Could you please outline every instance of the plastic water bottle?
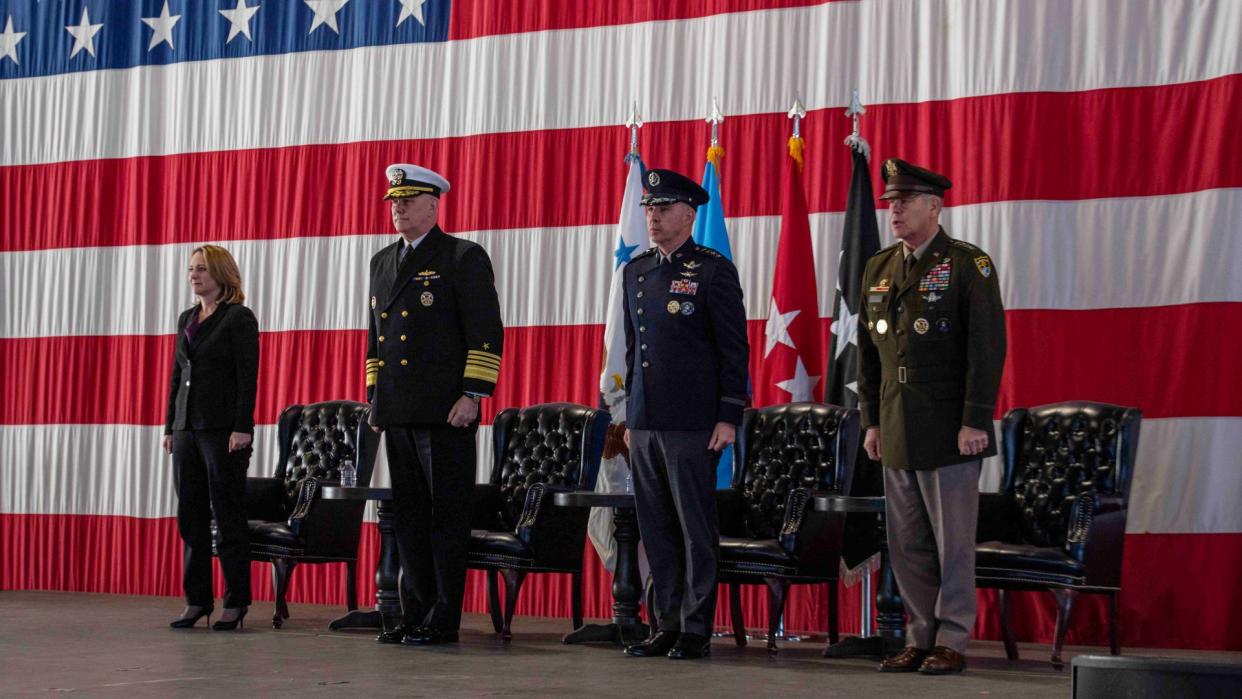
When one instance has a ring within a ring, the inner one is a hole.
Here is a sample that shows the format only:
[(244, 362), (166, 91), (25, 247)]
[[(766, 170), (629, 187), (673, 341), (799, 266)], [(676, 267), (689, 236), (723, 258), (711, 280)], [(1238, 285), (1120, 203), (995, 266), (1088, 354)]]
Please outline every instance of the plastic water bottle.
[(354, 461), (350, 459), (344, 459), (340, 465), (340, 482), (342, 487), (356, 487), (356, 482), (357, 474)]

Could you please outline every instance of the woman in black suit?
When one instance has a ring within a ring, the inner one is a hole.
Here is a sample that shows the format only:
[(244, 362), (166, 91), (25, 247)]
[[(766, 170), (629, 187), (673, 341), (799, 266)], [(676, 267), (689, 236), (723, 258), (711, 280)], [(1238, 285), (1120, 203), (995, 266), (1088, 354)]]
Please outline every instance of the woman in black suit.
[(247, 519), (244, 510), (246, 473), (251, 453), (259, 355), (258, 324), (253, 312), (245, 306), (238, 266), (226, 249), (206, 244), (193, 250), (188, 271), (189, 283), (199, 302), (181, 314), (178, 323), (163, 446), (172, 457), (178, 501), (177, 520), (184, 547), (183, 585), (187, 604), (182, 616), (171, 623), (172, 628), (189, 628), (213, 612), (211, 519), (214, 513), (220, 536), (219, 555), (226, 588), (223, 613), (212, 629), (231, 630), (240, 627), (251, 601)]

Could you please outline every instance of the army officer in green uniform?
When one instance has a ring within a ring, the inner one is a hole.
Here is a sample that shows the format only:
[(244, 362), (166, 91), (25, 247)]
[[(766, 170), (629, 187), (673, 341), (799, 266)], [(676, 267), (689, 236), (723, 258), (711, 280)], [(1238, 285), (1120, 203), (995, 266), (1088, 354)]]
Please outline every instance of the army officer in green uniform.
[(910, 618), (905, 650), (881, 664), (881, 671), (943, 674), (963, 671), (965, 650), (975, 619), (975, 540), (981, 458), (997, 454), (992, 420), (1006, 353), (1005, 321), (996, 270), (990, 257), (976, 246), (951, 238), (939, 224), (944, 192), (952, 186), (946, 177), (895, 158), (882, 165), (886, 189), (881, 198), (890, 201), (890, 225), (899, 242), (880, 251), (868, 261), (863, 281), (863, 304), (859, 316), (859, 394), (867, 454), (883, 463), (889, 540), (894, 572)]

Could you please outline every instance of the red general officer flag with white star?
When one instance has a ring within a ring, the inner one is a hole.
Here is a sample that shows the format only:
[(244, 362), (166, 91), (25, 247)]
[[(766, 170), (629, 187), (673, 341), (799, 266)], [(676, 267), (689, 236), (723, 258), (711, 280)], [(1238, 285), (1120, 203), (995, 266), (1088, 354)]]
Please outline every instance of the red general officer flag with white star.
[(782, 190), (782, 216), (772, 292), (764, 334), (763, 355), (754, 384), (755, 404), (761, 406), (796, 401), (820, 401), (823, 394), (822, 370), (824, 366), (813, 251), (806, 199), (802, 181), (803, 140), (797, 136), (790, 139)]

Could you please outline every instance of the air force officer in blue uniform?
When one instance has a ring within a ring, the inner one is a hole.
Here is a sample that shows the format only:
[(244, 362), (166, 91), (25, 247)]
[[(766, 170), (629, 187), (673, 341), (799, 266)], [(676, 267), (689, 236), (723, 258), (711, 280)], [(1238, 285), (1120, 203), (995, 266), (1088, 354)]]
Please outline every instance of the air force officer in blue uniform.
[(627, 648), (627, 654), (639, 657), (665, 655), (678, 660), (708, 656), (715, 609), (719, 533), (715, 495), (715, 468), (719, 451), (734, 442), (747, 397), (748, 345), (742, 292), (735, 265), (715, 251), (690, 240), (697, 207), (707, 202), (710, 196), (695, 182), (675, 172), (653, 169), (647, 175), (643, 204), (653, 248), (633, 260), (625, 269), (624, 290), (627, 369), (627, 434), (640, 529), (652, 570), (658, 631), (650, 640)]

